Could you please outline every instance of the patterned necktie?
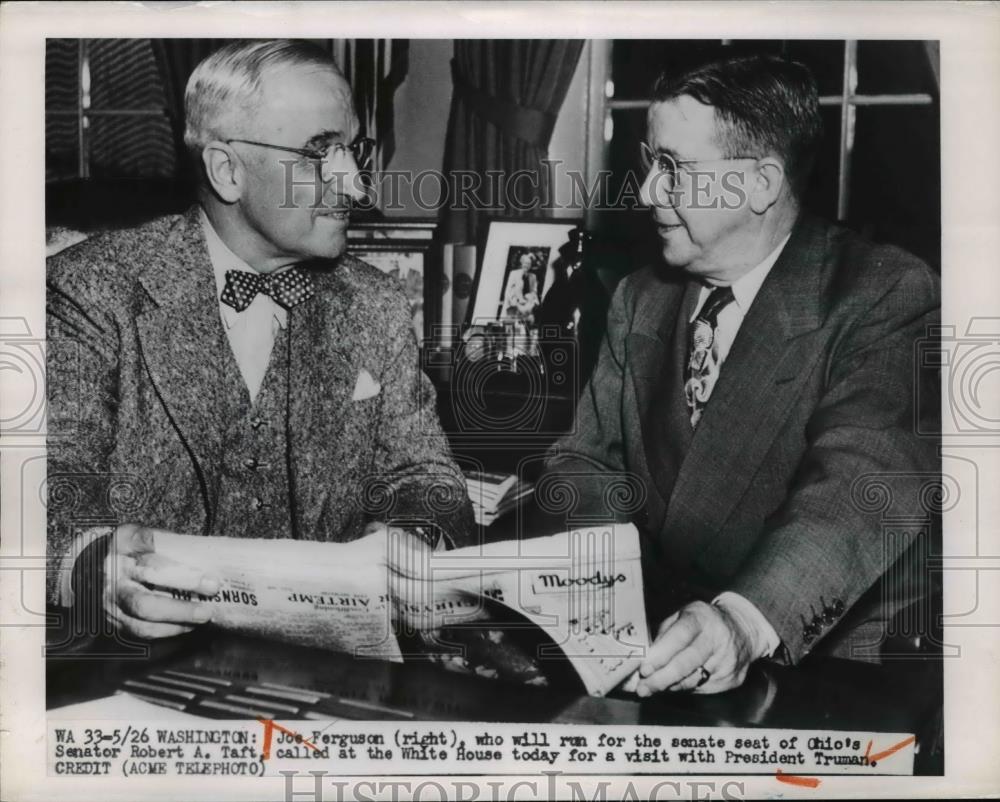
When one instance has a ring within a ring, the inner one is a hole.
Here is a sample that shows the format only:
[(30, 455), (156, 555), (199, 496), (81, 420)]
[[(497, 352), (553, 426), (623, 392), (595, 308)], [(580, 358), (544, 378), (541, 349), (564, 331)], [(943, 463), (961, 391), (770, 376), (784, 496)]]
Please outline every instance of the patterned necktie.
[(697, 317), (689, 326), (689, 354), (686, 375), (685, 392), (692, 428), (696, 427), (711, 394), (719, 374), (718, 350), (716, 346), (716, 324), (719, 313), (730, 303), (735, 300), (731, 287), (716, 287), (709, 295)]
[(266, 294), (286, 310), (310, 298), (315, 292), (312, 280), (300, 270), (292, 268), (275, 274), (261, 274), (238, 270), (227, 270), (225, 276), (225, 284), (219, 300), (240, 312), (247, 308), (258, 294)]

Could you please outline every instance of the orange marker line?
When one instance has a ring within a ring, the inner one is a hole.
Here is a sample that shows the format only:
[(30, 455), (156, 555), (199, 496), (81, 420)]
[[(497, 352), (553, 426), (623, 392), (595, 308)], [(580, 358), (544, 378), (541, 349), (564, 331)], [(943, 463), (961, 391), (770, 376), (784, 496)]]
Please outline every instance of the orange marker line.
[(886, 757), (887, 757), (909, 745), (915, 742), (915, 736), (910, 736), (910, 737), (883, 751), (870, 756), (869, 761), (873, 763), (881, 760)]
[(264, 725), (264, 744), (262, 752), (262, 759), (265, 760), (269, 759), (272, 740), (273, 730), (276, 729), (286, 734), (297, 738), (299, 743), (302, 743), (315, 751), (319, 751), (315, 745), (297, 733), (277, 724), (271, 719), (258, 718), (257, 720)]
[(779, 768), (775, 776), (778, 781), (793, 785), (811, 788), (815, 788), (819, 786), (821, 782), (818, 778), (784, 774)]

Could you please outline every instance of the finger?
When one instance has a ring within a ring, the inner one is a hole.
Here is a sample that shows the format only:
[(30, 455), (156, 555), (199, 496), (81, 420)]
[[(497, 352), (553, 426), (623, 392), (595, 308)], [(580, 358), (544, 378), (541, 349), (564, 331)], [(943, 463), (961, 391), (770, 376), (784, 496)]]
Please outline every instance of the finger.
[(690, 645), (700, 632), (700, 627), (694, 615), (682, 610), (670, 625), (661, 626), (660, 634), (651, 646), (645, 658), (640, 665), (640, 676), (645, 677), (649, 676), (664, 666), (679, 652)]
[[(703, 665), (699, 665), (695, 670), (673, 685), (669, 686), (669, 690), (673, 692), (682, 692), (693, 691), (708, 684), (712, 678), (711, 672)], [(709, 671), (707, 680), (702, 669)]]
[(713, 694), (718, 693), (738, 687), (744, 683), (749, 667), (745, 665), (735, 671), (721, 671), (718, 673), (712, 673), (710, 680), (699, 687), (694, 688), (692, 693), (703, 694)]
[(144, 639), (155, 639), (175, 636), (192, 632), (193, 626), (147, 621), (132, 617), (116, 605), (108, 611), (108, 616), (114, 624), (117, 631), (132, 636)]
[(679, 610), (670, 616), (661, 623), (658, 629), (657, 638), (661, 635), (679, 618), (681, 611)]
[(116, 602), (123, 612), (130, 616), (147, 622), (176, 623), (190, 625), (206, 623), (211, 620), (211, 608), (206, 603), (181, 600), (149, 591), (140, 585), (129, 582), (120, 587)]
[(364, 528), (362, 537), (363, 537), (378, 533), (386, 534), (388, 529), (387, 525), (383, 522), (379, 521), (370, 521)]
[(138, 583), (197, 593), (207, 596), (213, 596), (219, 591), (221, 583), (219, 579), (206, 573), (197, 567), (183, 564), (166, 557), (153, 553), (151, 554), (142, 554), (128, 571), (128, 575)]
[(676, 685), (698, 671), (711, 654), (709, 641), (700, 637), (692, 646), (684, 649), (678, 653), (664, 666), (642, 680), (637, 691), (640, 696), (644, 696), (669, 688)]

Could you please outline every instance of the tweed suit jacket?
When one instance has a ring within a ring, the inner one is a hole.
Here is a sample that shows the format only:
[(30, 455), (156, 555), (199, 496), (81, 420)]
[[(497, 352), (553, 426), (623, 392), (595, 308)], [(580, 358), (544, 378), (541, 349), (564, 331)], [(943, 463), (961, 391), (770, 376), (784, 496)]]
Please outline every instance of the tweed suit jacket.
[[(935, 441), (915, 433), (934, 430), (933, 420), (916, 426), (916, 393), (924, 393), (920, 408), (931, 418), (940, 415), (937, 376), (915, 376), (915, 344), (938, 318), (939, 280), (925, 264), (897, 248), (869, 244), (849, 232), (802, 215), (746, 315), (696, 430), (691, 428), (683, 391), (688, 325), (699, 285), (648, 267), (622, 280), (613, 300), (598, 364), (581, 397), (574, 431), (553, 445), (547, 461), (548, 477), (573, 482), (587, 514), (615, 517), (604, 501), (604, 490), (614, 475), (624, 474), (637, 484), (641, 501), (629, 515), (642, 531), (647, 598), (671, 589), (661, 586), (690, 582), (694, 597), (709, 600), (724, 589), (739, 593), (754, 603), (780, 635), (782, 659), (794, 663), (812, 651), (876, 662), (886, 621), (920, 590), (911, 582), (886, 590), (882, 577), (920, 533), (916, 529), (884, 536), (884, 510), (865, 496), (882, 487), (892, 496), (892, 515), (927, 519), (920, 492), (941, 470)], [(656, 625), (669, 610), (651, 611)]]
[[(225, 383), (239, 373), (219, 315), (217, 291), (197, 207), (184, 215), (164, 217), (137, 228), (98, 235), (49, 259), (47, 293), (48, 354), (49, 595), (55, 601), (59, 571), (75, 534), (88, 524), (133, 522), (188, 534), (209, 533), (217, 505), (227, 417), (222, 405)], [(473, 534), (472, 516), (462, 475), (453, 462), (435, 411), (433, 387), (421, 370), (407, 302), (393, 278), (345, 254), (336, 261), (305, 264), (315, 282), (316, 296), (288, 311), (289, 387), (287, 434), (287, 462), (292, 498), (292, 530), (297, 538), (334, 541), (354, 540), (372, 519), (435, 525), (450, 545), (465, 544)], [(368, 398), (353, 399), (354, 390), (364, 370), (370, 375)], [(245, 532), (231, 536), (269, 537), (267, 532)]]

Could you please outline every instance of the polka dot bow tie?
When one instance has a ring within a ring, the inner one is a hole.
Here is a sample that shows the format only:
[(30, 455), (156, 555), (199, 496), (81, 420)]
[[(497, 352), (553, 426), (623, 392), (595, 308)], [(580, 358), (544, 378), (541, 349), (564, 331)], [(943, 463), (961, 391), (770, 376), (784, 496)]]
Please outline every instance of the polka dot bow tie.
[(228, 270), (220, 300), (240, 312), (246, 309), (259, 293), (267, 295), (284, 308), (288, 309), (312, 297), (315, 292), (312, 280), (300, 270), (292, 268), (275, 274), (261, 274), (238, 270)]

